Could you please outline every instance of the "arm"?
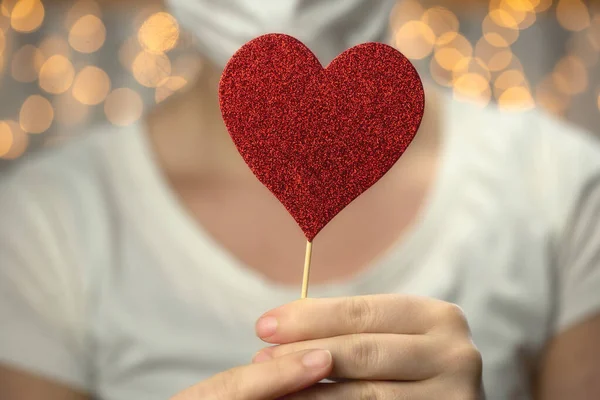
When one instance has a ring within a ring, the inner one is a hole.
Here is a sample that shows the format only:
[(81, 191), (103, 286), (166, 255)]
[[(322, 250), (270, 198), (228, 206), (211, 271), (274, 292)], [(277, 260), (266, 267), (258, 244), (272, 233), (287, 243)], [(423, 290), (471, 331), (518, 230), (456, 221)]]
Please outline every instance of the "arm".
[(600, 399), (600, 316), (596, 316), (560, 334), (551, 341), (545, 350), (541, 365), (541, 369), (536, 384), (536, 400), (577, 400)]
[(554, 337), (550, 339), (542, 355), (535, 386), (536, 400), (577, 400), (600, 399), (600, 174), (589, 181), (584, 188), (560, 245), (560, 253), (557, 259), (557, 298), (558, 310), (554, 331)]
[(66, 386), (13, 368), (0, 365), (0, 398), (7, 400), (36, 400), (40, 399), (51, 400), (91, 400), (90, 396), (74, 390)]

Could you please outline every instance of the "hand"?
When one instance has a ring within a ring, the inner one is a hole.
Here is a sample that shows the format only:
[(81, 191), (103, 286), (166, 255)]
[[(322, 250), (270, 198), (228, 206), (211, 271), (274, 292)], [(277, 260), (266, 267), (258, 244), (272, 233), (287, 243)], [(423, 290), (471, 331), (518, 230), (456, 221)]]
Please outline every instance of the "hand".
[(472, 342), (466, 318), (458, 306), (428, 298), (393, 295), (379, 295), (336, 299), (306, 299), (297, 301), (268, 312), (259, 319), (256, 328), (258, 336), (266, 342), (278, 345), (261, 350), (254, 358), (253, 363), (269, 362), (301, 350), (311, 348), (328, 349), (333, 356), (333, 368), (329, 378), (339, 380), (339, 383), (314, 385), (289, 397), (294, 400), (307, 399), (413, 399), (478, 400), (483, 398), (481, 381), (482, 363), (480, 354)]
[(188, 389), (175, 396), (170, 400), (273, 400), (308, 387), (318, 382), (330, 374), (332, 366), (332, 358), (330, 353), (324, 350), (304, 350), (291, 354), (289, 354), (267, 362), (235, 368), (219, 374)]

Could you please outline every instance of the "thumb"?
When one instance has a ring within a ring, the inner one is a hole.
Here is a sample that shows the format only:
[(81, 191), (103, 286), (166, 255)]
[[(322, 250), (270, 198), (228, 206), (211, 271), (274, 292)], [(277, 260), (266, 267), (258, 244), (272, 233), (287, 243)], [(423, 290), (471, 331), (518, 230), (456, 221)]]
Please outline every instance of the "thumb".
[(325, 350), (305, 350), (264, 362), (235, 368), (218, 374), (209, 379), (194, 386), (175, 396), (170, 400), (272, 400), (301, 390), (315, 384), (329, 375), (332, 368), (332, 357), (330, 352)]

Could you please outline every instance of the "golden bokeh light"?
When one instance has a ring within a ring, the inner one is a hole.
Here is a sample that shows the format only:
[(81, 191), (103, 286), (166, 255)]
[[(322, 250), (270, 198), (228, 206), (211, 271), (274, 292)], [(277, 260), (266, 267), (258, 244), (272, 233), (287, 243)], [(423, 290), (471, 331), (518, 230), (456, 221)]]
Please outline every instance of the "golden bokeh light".
[(511, 87), (502, 92), (502, 93), (497, 100), (500, 109), (506, 111), (523, 111), (535, 108), (535, 102), (528, 88), (523, 86), (518, 86), (514, 87)]
[(71, 127), (80, 125), (88, 120), (90, 108), (73, 97), (72, 92), (67, 92), (65, 93), (54, 97), (52, 103), (55, 110), (55, 121), (65, 127)]
[(524, 74), (521, 70), (514, 69), (510, 69), (501, 73), (494, 81), (494, 94), (495, 98), (499, 100), (506, 91), (518, 87), (522, 87), (528, 90), (529, 84)]
[(395, 36), (395, 46), (407, 57), (413, 59), (422, 59), (430, 55), (433, 49), (436, 37), (433, 31), (428, 25), (421, 21), (409, 21), (398, 30)]
[(97, 17), (93, 15), (85, 15), (76, 21), (71, 28), (69, 32), (68, 41), (72, 48), (81, 53), (92, 53), (100, 49), (104, 44), (106, 37), (106, 29), (104, 23)]
[(70, 59), (71, 55), (71, 50), (69, 44), (63, 36), (56, 34), (46, 36), (39, 44), (39, 49), (42, 53), (45, 58), (48, 58), (55, 55), (61, 55)]
[(491, 91), (488, 80), (484, 77), (480, 75), (472, 73), (469, 73), (462, 75), (453, 82), (453, 95), (456, 100), (475, 104), (481, 107), (485, 107), (491, 101)]
[(571, 97), (557, 90), (552, 75), (546, 77), (536, 86), (535, 97), (536, 104), (550, 113), (560, 116), (563, 115), (569, 106), (571, 101)]
[(459, 61), (456, 65), (452, 70), (453, 74), (453, 81), (455, 81), (461, 76), (467, 74), (475, 74), (484, 77), (486, 81), (490, 82), (491, 78), (491, 73), (487, 66), (481, 59), (472, 57), (466, 57)]
[(69, 59), (61, 55), (54, 55), (47, 59), (41, 69), (39, 75), (39, 87), (48, 93), (55, 94), (63, 93), (68, 90), (73, 82), (75, 74), (74, 68)]
[(19, 117), (20, 127), (26, 132), (34, 134), (42, 133), (48, 130), (52, 123), (54, 118), (54, 111), (52, 106), (47, 99), (39, 95), (32, 95), (27, 98), (21, 107)]
[(118, 88), (111, 92), (106, 99), (104, 105), (105, 114), (108, 120), (113, 124), (119, 126), (127, 126), (132, 124), (139, 120), (142, 115), (143, 109), (143, 103), (139, 94), (131, 89), (127, 88)]
[(171, 75), (171, 63), (169, 59), (166, 55), (142, 51), (134, 58), (132, 65), (132, 73), (137, 82), (146, 87), (154, 88)]
[(159, 12), (150, 16), (142, 25), (138, 32), (138, 39), (143, 48), (147, 51), (155, 53), (164, 53), (174, 48), (177, 44), (180, 32), (178, 23), (173, 16), (165, 12)]
[[(5, 125), (0, 128), (1, 130), (9, 129), (11, 138), (6, 140), (10, 140), (11, 144), (10, 148), (2, 155), (1, 154), (0, 158), (9, 160), (13, 160), (18, 158), (25, 153), (29, 145), (29, 135), (22, 130), (17, 122), (10, 120), (6, 120), (1, 123)], [(4, 135), (8, 136), (8, 133), (5, 132)]]
[(496, 24), (489, 14), (484, 19), (482, 24), (483, 36), (490, 44), (496, 47), (508, 47), (515, 43), (519, 39), (520, 34), (518, 29), (503, 26)]
[[(434, 52), (434, 55), (438, 64), (443, 68), (449, 70), (453, 70), (463, 59), (472, 57), (473, 53), (473, 47), (471, 44), (463, 35), (459, 34), (448, 33), (448, 34), (444, 35), (437, 41), (445, 44), (442, 45), (436, 44)], [(446, 35), (450, 37), (445, 38)]]
[(541, 13), (546, 11), (552, 6), (553, 2), (553, 0), (539, 0), (537, 5), (535, 6), (535, 10), (537, 13)]
[(590, 25), (590, 16), (586, 4), (581, 0), (559, 0), (556, 9), (556, 16), (559, 23), (564, 29), (571, 31), (580, 31), (586, 28)]
[(180, 76), (187, 80), (186, 81), (190, 82), (194, 80), (202, 70), (204, 64), (204, 60), (198, 54), (192, 53), (189, 53), (180, 55), (173, 60), (172, 65), (172, 76)]
[(37, 30), (43, 23), (45, 15), (45, 10), (41, 0), (18, 0), (14, 5), (10, 14), (11, 22), (11, 26), (16, 32), (28, 33)]
[[(432, 31), (436, 38), (436, 40), (441, 37), (445, 38), (446, 40), (450, 40), (458, 33), (460, 25), (458, 18), (452, 11), (444, 7), (438, 6), (427, 9), (421, 18), (421, 21), (427, 25)], [(438, 43), (438, 45), (444, 45), (445, 43)]]
[(451, 87), (453, 82), (453, 74), (452, 70), (445, 69), (440, 66), (435, 57), (431, 57), (429, 68), (430, 75), (435, 82), (440, 85), (446, 87)]
[(187, 84), (187, 80), (180, 76), (171, 76), (164, 81), (156, 88), (155, 95), (155, 99), (156, 103), (160, 103), (172, 95), (176, 92), (184, 88)]
[(474, 56), (482, 61), (490, 71), (497, 72), (507, 68), (510, 64), (514, 56), (510, 48), (499, 48), (490, 44), (485, 38), (480, 38), (475, 47)]
[(96, 1), (92, 0), (78, 0), (69, 10), (66, 16), (65, 21), (65, 26), (67, 30), (70, 30), (76, 22), (85, 16), (90, 15), (94, 16), (102, 20), (102, 10), (100, 6)]
[(0, 14), (6, 18), (10, 18), (11, 16), (12, 11), (14, 7), (19, 1), (20, 0), (0, 0)]
[(41, 51), (37, 47), (27, 44), (23, 46), (12, 55), (11, 72), (12, 77), (17, 81), (23, 83), (33, 82), (37, 79), (40, 70), (45, 61), (45, 59)]
[(12, 130), (9, 124), (4, 121), (0, 121), (0, 158), (1, 158), (8, 154), (13, 145), (14, 141)]
[(395, 32), (408, 22), (413, 20), (417, 21), (421, 19), (425, 11), (425, 10), (418, 0), (405, 0), (396, 2), (390, 14), (390, 26), (391, 30)]
[(76, 75), (73, 85), (72, 94), (75, 99), (85, 105), (95, 105), (104, 101), (111, 89), (111, 80), (105, 71), (95, 66), (86, 66)]
[(586, 90), (589, 82), (587, 69), (585, 63), (580, 58), (570, 55), (561, 59), (556, 65), (552, 75), (556, 88), (562, 93), (570, 95), (580, 94)]
[(1, 29), (0, 32), (0, 55), (2, 55), (3, 54), (5, 49), (6, 49), (6, 38), (4, 33)]
[(120, 63), (127, 71), (132, 72), (132, 66), (135, 59), (138, 55), (143, 50), (139, 42), (136, 37), (129, 37), (124, 41), (120, 47), (118, 52), (118, 56)]

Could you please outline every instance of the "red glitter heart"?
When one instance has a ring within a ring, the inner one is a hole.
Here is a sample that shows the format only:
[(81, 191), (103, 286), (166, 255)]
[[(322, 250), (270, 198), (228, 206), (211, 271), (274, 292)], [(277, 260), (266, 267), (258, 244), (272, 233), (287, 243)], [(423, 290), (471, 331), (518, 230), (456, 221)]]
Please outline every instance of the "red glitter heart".
[(248, 42), (229, 61), (221, 78), (219, 91), (221, 111), (227, 128), (242, 157), (259, 180), (279, 199), (299, 225), (309, 242), (345, 207), (380, 179), (401, 156), (416, 134), (424, 112), (424, 91), (420, 77), (408, 59), (392, 47), (379, 43), (367, 43), (348, 49), (324, 68), (313, 53), (297, 39), (283, 34), (268, 34)]

